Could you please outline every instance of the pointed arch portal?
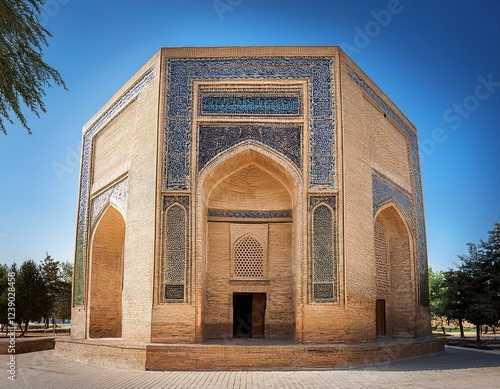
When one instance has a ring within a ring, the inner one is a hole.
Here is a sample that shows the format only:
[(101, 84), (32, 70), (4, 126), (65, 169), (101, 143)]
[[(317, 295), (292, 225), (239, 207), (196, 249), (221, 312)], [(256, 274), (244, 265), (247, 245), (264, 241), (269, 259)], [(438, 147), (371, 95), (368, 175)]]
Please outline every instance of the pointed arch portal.
[(120, 338), (122, 334), (122, 300), (123, 278), (123, 255), (126, 223), (121, 213), (111, 204), (102, 215), (96, 226), (92, 237), (90, 261), (89, 321), (89, 338)]
[(374, 228), (376, 272), (375, 276), (377, 293), (375, 306), (376, 312), (376, 335), (392, 337), (415, 337), (416, 298), (415, 267), (413, 263), (414, 259), (413, 252), (412, 237), (406, 221), (396, 206), (392, 204), (388, 204), (380, 209), (375, 218)]
[(298, 227), (294, 232), (295, 218), (300, 188), (295, 169), (292, 164), (283, 163), (280, 155), (263, 146), (250, 142), (229, 151), (202, 171), (199, 186), (203, 206), (201, 219), (205, 220), (206, 238), (206, 274), (203, 329), (203, 338), (216, 339), (231, 337), (257, 337), (293, 339), (295, 335), (296, 300), (293, 279), (294, 250), (297, 246), (294, 236), (300, 232)]

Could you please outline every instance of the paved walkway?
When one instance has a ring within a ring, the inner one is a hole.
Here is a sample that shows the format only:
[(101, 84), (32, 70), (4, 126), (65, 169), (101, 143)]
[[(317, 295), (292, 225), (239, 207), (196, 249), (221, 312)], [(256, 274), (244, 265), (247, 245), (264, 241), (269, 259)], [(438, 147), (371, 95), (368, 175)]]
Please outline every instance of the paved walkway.
[(142, 388), (212, 388), (216, 389), (231, 388), (256, 388), (260, 389), (283, 388), (371, 388), (454, 388), (497, 388), (500, 381), (500, 353), (468, 350), (448, 346), (444, 353), (402, 361), (358, 368), (312, 371), (214, 372), (157, 372), (122, 370), (94, 365), (84, 364), (60, 358), (53, 350), (16, 355), (16, 382), (7, 379), (9, 372), (5, 369), (9, 356), (0, 354), (0, 388), (59, 389), (85, 389), (104, 388), (109, 389)]

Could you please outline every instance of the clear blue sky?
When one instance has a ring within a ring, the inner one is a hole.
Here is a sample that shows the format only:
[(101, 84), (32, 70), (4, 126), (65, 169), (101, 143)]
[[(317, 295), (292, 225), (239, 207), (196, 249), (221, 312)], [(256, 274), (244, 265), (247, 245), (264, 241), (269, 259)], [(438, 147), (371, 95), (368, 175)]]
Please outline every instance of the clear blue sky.
[(39, 119), (27, 113), (34, 134), (30, 137), (19, 124), (8, 125), (9, 136), (0, 135), (0, 263), (22, 262), (29, 258), (42, 260), (47, 250), (57, 260), (73, 261), (82, 127), (115, 92), (161, 47), (247, 45), (341, 45), (356, 63), (374, 80), (417, 127), (420, 139), (429, 259), (429, 265), (438, 270), (453, 266), (458, 254), (466, 253), (466, 242), (479, 242), (500, 218), (500, 0), (372, 0), (368, 1), (334, 0), (136, 0), (47, 0), (42, 22), (54, 36), (45, 52), (45, 61), (59, 70), (69, 88), (69, 93), (58, 87), (48, 88), (46, 97), (47, 113)]

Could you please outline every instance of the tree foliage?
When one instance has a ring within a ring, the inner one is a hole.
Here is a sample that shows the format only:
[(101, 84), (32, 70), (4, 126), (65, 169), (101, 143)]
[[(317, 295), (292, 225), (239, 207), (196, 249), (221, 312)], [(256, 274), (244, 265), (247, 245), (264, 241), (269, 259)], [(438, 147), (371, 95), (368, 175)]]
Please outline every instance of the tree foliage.
[(444, 271), (435, 271), (431, 268), (429, 268), (429, 285), (430, 307), (432, 319), (445, 315), (444, 284)]
[(8, 274), (9, 270), (7, 265), (1, 264), (0, 267), (0, 323), (4, 325), (8, 323)]
[(47, 38), (52, 36), (49, 31), (42, 26), (38, 18), (45, 0), (0, 0), (0, 131), (7, 133), (3, 119), (13, 123), (11, 116), (12, 112), (31, 135), (31, 130), (22, 112), (22, 105), (26, 106), (39, 117), (40, 111), (45, 113), (46, 109), (43, 99), (45, 95), (44, 87), (51, 86), (51, 81), (66, 89), (66, 86), (58, 71), (47, 64), (43, 61), (43, 48), (48, 45)]
[(431, 268), (429, 268), (429, 290), (430, 306), (431, 316), (432, 320), (441, 321), (443, 333), (445, 333), (445, 329), (443, 321), (443, 317), (446, 316), (446, 305), (444, 279), (445, 276), (443, 271), (435, 271)]
[(46, 326), (48, 326), (49, 318), (54, 318), (54, 311), (55, 301), (58, 291), (60, 287), (59, 276), (59, 262), (55, 260), (46, 252), (46, 256), (43, 260), (41, 264), (41, 268), (43, 277), (47, 290), (47, 296), (48, 298), (46, 307), (46, 311), (43, 316), (45, 317)]
[(60, 319), (63, 321), (71, 318), (71, 301), (72, 283), (73, 265), (67, 262), (57, 262), (57, 275), (52, 294), (53, 298), (51, 315), (55, 323), (55, 319)]
[[(30, 321), (39, 321), (46, 313), (49, 300), (47, 288), (42, 273), (41, 266), (37, 264), (32, 260), (26, 260), (21, 266), (16, 276), (16, 322), (22, 329), (21, 337), (26, 333)], [(24, 322), (24, 328), (21, 326)]]
[(8, 273), (15, 273), (15, 303), (16, 323), (22, 328), (22, 337), (27, 330), (30, 321), (37, 321), (43, 318), (47, 324), (50, 317), (54, 323), (56, 319), (66, 320), (71, 318), (71, 299), (73, 267), (71, 263), (55, 261), (47, 252), (45, 257), (39, 266), (32, 260), (25, 261), (19, 269), (15, 263), (10, 267), (0, 264), (0, 328), (8, 323), (7, 311), (8, 303)]
[(463, 337), (462, 322), (464, 319), (477, 326), (477, 340), (480, 341), (481, 326), (485, 324), (493, 326), (500, 320), (500, 223), (496, 223), (493, 230), (488, 231), (489, 236), (487, 241), (480, 240), (480, 244), (468, 243), (468, 250), (466, 254), (459, 256), (461, 262), (457, 269), (451, 269), (444, 273), (442, 293), (438, 295), (434, 294), (431, 286), (430, 292), (435, 298), (431, 305), (442, 307), (444, 315), (449, 319), (455, 319), (459, 321), (462, 335)]

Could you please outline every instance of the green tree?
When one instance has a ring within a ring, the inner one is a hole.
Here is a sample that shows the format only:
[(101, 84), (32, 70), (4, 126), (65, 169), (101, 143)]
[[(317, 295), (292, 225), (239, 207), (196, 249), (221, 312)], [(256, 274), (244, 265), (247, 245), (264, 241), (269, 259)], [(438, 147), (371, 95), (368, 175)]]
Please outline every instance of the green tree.
[(450, 320), (457, 320), (459, 324), (461, 338), (464, 338), (463, 322), (465, 315), (465, 311), (468, 305), (468, 300), (470, 293), (468, 289), (470, 284), (467, 274), (459, 270), (453, 270), (451, 269), (444, 273), (443, 288), (443, 307), (444, 315)]
[(47, 329), (49, 321), (51, 317), (54, 324), (54, 312), (55, 302), (59, 293), (61, 286), (61, 282), (59, 274), (59, 262), (54, 259), (46, 252), (46, 255), (44, 259), (41, 264), (42, 275), (47, 289), (47, 300), (46, 311), (43, 316), (45, 320), (45, 326)]
[(477, 341), (480, 342), (481, 328), (483, 324), (494, 325), (500, 318), (499, 300), (500, 292), (498, 285), (498, 252), (500, 248), (496, 246), (499, 240), (500, 229), (497, 224), (495, 230), (489, 232), (490, 236), (487, 243), (481, 240), (479, 246), (473, 243), (468, 243), (468, 253), (464, 255), (459, 256), (462, 262), (459, 268), (453, 275), (456, 280), (449, 285), (456, 294), (450, 296), (450, 305), (454, 307), (460, 306), (460, 310), (457, 314), (476, 326)]
[(71, 318), (71, 303), (72, 281), (73, 267), (71, 263), (67, 262), (59, 262), (59, 288), (54, 303), (54, 317), (61, 319), (63, 321)]
[(6, 264), (1, 264), (0, 267), (0, 323), (3, 329), (8, 322), (8, 274), (9, 270)]
[(32, 133), (27, 121), (22, 112), (22, 105), (26, 106), (39, 117), (40, 111), (45, 113), (46, 109), (43, 99), (45, 95), (44, 88), (50, 86), (52, 80), (55, 84), (67, 88), (58, 71), (47, 64), (43, 61), (43, 48), (48, 45), (47, 38), (52, 36), (49, 31), (42, 26), (39, 19), (44, 0), (0, 0), (0, 130), (7, 134), (3, 118), (13, 124), (10, 114), (13, 113), (30, 134)]
[(41, 268), (31, 259), (24, 262), (17, 273), (16, 280), (16, 323), (18, 323), (22, 331), (21, 336), (24, 336), (29, 327), (29, 321), (40, 320), (47, 311), (48, 299), (47, 287), (44, 281)]
[(489, 323), (484, 323), (494, 326), (500, 319), (500, 223), (495, 223), (493, 230), (488, 231), (488, 239), (486, 242), (481, 240), (479, 245), (482, 251), (482, 273), (489, 275), (486, 283), (490, 301), (494, 311), (496, 312), (493, 322)]
[[(439, 271), (435, 272), (432, 268), (429, 268), (429, 291), (430, 303), (431, 317), (434, 321), (446, 315), (446, 309), (445, 288), (444, 284), (445, 276), (443, 271)], [(445, 328), (443, 322), (441, 322), (443, 333), (445, 333)]]

